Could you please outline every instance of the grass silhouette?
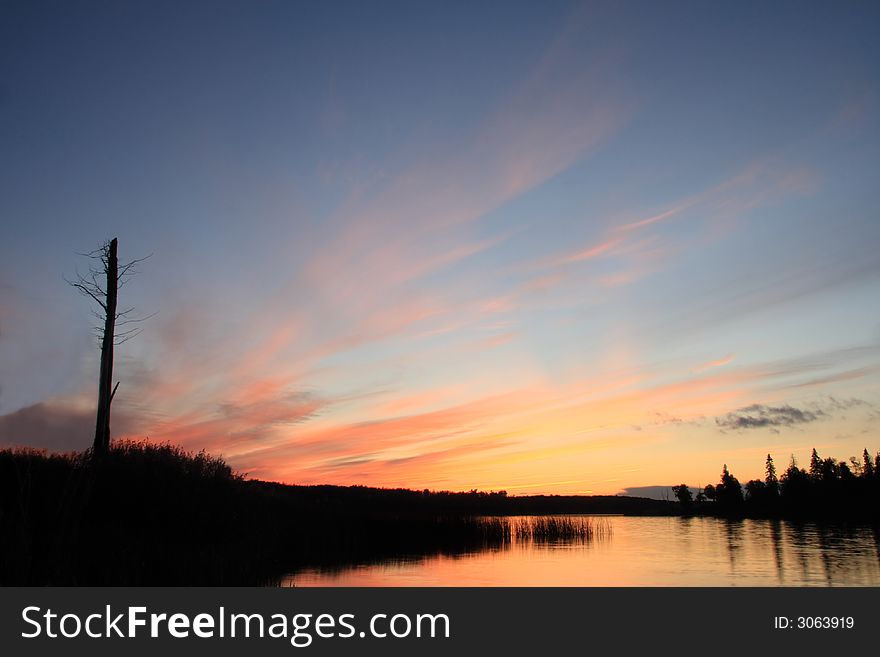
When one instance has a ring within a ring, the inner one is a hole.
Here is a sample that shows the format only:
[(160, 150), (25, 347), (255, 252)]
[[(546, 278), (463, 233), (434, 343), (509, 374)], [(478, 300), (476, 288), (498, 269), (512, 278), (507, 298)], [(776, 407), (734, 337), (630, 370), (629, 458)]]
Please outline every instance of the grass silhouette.
[(521, 544), (586, 543), (607, 538), (612, 530), (606, 520), (563, 514), (677, 515), (681, 513), (726, 516), (877, 519), (880, 469), (864, 466), (858, 477), (834, 459), (815, 459), (810, 474), (792, 465), (779, 479), (778, 495), (749, 481), (745, 496), (732, 474), (715, 489), (717, 501), (690, 504), (617, 496), (509, 496), (504, 492), (438, 492), (349, 486), (295, 486), (247, 479), (233, 471), (222, 459), (203, 452), (193, 453), (173, 445), (136, 441), (115, 441), (108, 453), (96, 458), (91, 452), (60, 454), (24, 448), (0, 450), (0, 585), (261, 585), (279, 582), (283, 576), (303, 568), (328, 568), (440, 554), (454, 555)]
[(96, 459), (90, 452), (58, 455), (31, 449), (0, 449), (0, 585), (250, 585), (271, 583), (301, 567), (351, 563), (367, 563), (392, 557), (463, 553), (511, 544), (511, 537), (541, 541), (593, 538), (594, 527), (582, 521), (544, 520), (525, 526), (502, 515), (569, 512), (674, 512), (674, 504), (616, 497), (508, 497), (503, 493), (458, 493), (329, 486), (293, 486), (248, 480), (234, 472), (222, 459), (167, 444), (154, 444), (144, 441), (117, 441), (106, 455)]

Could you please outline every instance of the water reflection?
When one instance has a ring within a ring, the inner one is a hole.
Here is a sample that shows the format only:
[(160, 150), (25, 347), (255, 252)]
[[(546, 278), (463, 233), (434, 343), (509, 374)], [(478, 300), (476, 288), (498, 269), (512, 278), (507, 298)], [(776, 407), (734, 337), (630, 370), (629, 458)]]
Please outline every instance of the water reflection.
[(740, 541), (742, 530), (742, 525), (744, 521), (740, 520), (725, 519), (721, 521), (724, 525), (724, 532), (730, 565), (730, 571), (735, 573), (736, 567), (736, 558), (738, 555), (738, 550), (742, 547)]
[[(822, 525), (771, 520), (727, 520), (710, 518), (644, 517), (591, 518), (592, 533), (545, 541), (538, 535), (518, 537), (515, 529), (510, 541), (493, 548), (465, 554), (396, 559), (374, 564), (302, 571), (285, 578), (282, 584), (300, 586), (771, 586), (880, 586), (880, 537), (872, 526)], [(540, 528), (547, 518), (530, 518), (513, 521)]]
[(784, 572), (783, 549), (784, 547), (782, 521), (775, 519), (768, 521), (768, 525), (774, 560), (777, 584), (784, 584)]

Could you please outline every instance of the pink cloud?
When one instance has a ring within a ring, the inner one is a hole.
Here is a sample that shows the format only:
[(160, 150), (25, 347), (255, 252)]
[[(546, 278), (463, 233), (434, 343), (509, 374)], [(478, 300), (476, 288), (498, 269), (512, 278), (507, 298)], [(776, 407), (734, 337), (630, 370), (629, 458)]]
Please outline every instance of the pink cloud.
[(735, 354), (729, 354), (721, 358), (703, 363), (692, 370), (698, 373), (714, 368), (722, 367), (731, 363), (735, 360)]
[(679, 214), (694, 202), (683, 204), (668, 210), (641, 220), (626, 224), (617, 227), (616, 230), (621, 231), (630, 231), (639, 229), (673, 217)]
[(581, 262), (587, 260), (593, 259), (600, 256), (608, 253), (615, 247), (620, 244), (620, 240), (610, 240), (602, 243), (561, 257), (550, 262), (550, 264), (565, 264)]
[(514, 331), (510, 331), (490, 337), (480, 343), (483, 347), (491, 349), (507, 343), (517, 338), (519, 333)]

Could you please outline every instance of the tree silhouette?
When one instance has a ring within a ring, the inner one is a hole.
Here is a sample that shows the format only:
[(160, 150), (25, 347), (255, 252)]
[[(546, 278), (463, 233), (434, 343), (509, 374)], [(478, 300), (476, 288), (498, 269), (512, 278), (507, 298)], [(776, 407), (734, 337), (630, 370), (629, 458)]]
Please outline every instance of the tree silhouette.
[(101, 357), (98, 401), (93, 452), (97, 457), (106, 454), (110, 444), (110, 408), (119, 383), (112, 387), (114, 347), (137, 335), (141, 329), (138, 325), (117, 333), (118, 328), (144, 321), (147, 317), (138, 318), (130, 316), (134, 308), (118, 311), (118, 291), (135, 271), (134, 267), (147, 258), (136, 259), (120, 266), (118, 260), (118, 239), (113, 238), (94, 251), (82, 255), (93, 260), (86, 275), (78, 273), (76, 279), (67, 282), (98, 305), (101, 312), (93, 310), (93, 314), (100, 323), (95, 328), (101, 347)]
[(862, 471), (866, 477), (871, 477), (874, 473), (874, 467), (867, 448), (865, 448), (863, 452), (863, 462)]
[(809, 494), (810, 482), (810, 478), (804, 470), (798, 467), (795, 457), (792, 455), (788, 467), (780, 479), (781, 491), (784, 501), (792, 510), (799, 511), (801, 507), (805, 506), (807, 498)]
[(728, 512), (736, 512), (741, 506), (743, 502), (743, 498), (742, 487), (737, 478), (730, 473), (726, 464), (724, 464), (720, 482), (716, 487), (716, 500), (721, 509)]
[(683, 483), (672, 487), (672, 491), (676, 496), (684, 510), (690, 510), (693, 504), (693, 497), (688, 485)]
[(829, 457), (822, 459), (814, 448), (811, 454), (810, 472), (799, 467), (793, 455), (787, 469), (777, 478), (773, 458), (768, 454), (765, 463), (765, 480), (754, 479), (741, 486), (724, 464), (720, 482), (715, 487), (707, 486), (705, 492), (707, 498), (715, 497), (716, 502), (711, 508), (711, 513), (728, 516), (843, 519), (872, 519), (880, 522), (880, 452), (872, 459), (866, 448), (860, 460), (851, 456), (848, 462)]
[(757, 503), (761, 503), (765, 499), (767, 488), (765, 482), (755, 479), (757, 480), (751, 480), (746, 483), (744, 487), (745, 490), (746, 500)]
[(716, 500), (716, 490), (715, 486), (711, 484), (707, 484), (704, 489), (704, 494), (707, 499), (713, 502), (717, 501)]
[(809, 472), (810, 477), (816, 480), (820, 479), (822, 475), (822, 460), (819, 456), (816, 449), (812, 449)]
[(779, 483), (774, 463), (770, 454), (768, 453), (765, 464), (765, 477), (764, 484), (769, 494), (773, 495), (777, 495), (779, 490)]

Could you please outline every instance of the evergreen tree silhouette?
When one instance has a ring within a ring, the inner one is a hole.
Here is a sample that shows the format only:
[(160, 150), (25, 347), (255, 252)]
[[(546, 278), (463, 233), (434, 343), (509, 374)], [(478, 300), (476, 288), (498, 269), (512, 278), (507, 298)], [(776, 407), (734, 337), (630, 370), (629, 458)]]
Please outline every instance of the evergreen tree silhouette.
[(779, 494), (779, 482), (777, 476), (776, 469), (771, 455), (768, 453), (765, 464), (765, 478), (764, 482), (768, 493), (774, 496)]

